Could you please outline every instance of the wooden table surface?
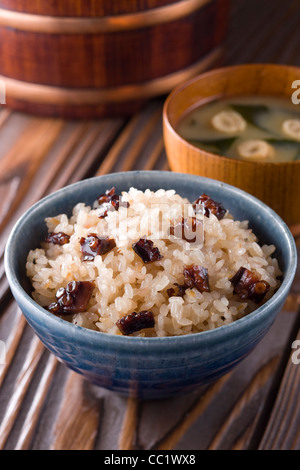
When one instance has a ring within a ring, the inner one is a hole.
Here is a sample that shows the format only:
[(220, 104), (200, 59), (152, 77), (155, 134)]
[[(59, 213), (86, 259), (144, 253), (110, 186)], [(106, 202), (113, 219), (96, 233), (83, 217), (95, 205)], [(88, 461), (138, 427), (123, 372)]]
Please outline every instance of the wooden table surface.
[[(162, 97), (152, 101), (139, 113), (129, 118), (77, 121), (36, 117), (14, 112), (2, 106), (0, 113), (0, 338), (6, 344), (6, 364), (0, 367), (0, 449), (124, 449), (189, 450), (216, 449), (300, 449), (300, 366), (292, 362), (292, 342), (300, 337), (300, 268), (287, 302), (269, 333), (251, 354), (231, 372), (213, 384), (178, 398), (142, 402), (131, 398), (127, 399), (93, 386), (59, 362), (43, 347), (24, 319), (11, 296), (3, 269), (3, 252), (8, 234), (18, 217), (39, 198), (65, 185), (96, 174), (136, 169), (150, 169), (168, 170), (162, 139)], [(300, 0), (234, 0), (231, 12), (225, 64), (268, 62), (300, 65)], [(300, 230), (295, 229), (296, 243), (300, 246)]]

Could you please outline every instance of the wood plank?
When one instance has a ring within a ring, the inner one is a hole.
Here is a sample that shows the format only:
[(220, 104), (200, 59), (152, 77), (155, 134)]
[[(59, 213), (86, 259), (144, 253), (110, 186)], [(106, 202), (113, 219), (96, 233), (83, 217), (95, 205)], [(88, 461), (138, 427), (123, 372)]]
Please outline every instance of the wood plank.
[(53, 378), (58, 362), (55, 356), (51, 354), (48, 362), (45, 368), (37, 389), (33, 398), (31, 406), (26, 416), (26, 418), (20, 431), (19, 438), (15, 446), (15, 450), (27, 450), (30, 446), (31, 441), (39, 418)]
[(100, 416), (100, 409), (98, 401), (88, 394), (85, 385), (85, 380), (78, 374), (71, 372), (68, 380), (66, 384), (60, 410), (57, 419), (54, 431), (54, 436), (52, 446), (52, 450), (89, 450), (93, 449), (97, 435)]
[(125, 128), (122, 133), (114, 143), (112, 147), (96, 172), (97, 177), (99, 175), (110, 173), (112, 172), (113, 168), (117, 161), (120, 153), (129, 141), (135, 129), (138, 125), (141, 118), (141, 114), (137, 114), (133, 116)]
[(48, 191), (52, 192), (66, 185), (80, 180), (90, 175), (91, 170), (95, 165), (95, 161), (103, 156), (106, 149), (115, 138), (123, 124), (123, 120), (119, 119), (114, 120), (98, 121), (91, 123), (85, 134), (81, 138), (76, 148), (69, 159), (65, 158), (59, 172), (51, 185), (49, 186)]
[[(19, 309), (17, 309), (17, 313), (13, 327), (7, 339), (5, 339), (5, 350), (6, 354), (5, 363), (0, 369), (0, 387), (11, 365), (12, 361), (14, 357), (24, 330), (26, 323), (25, 317), (24, 317)], [(14, 302), (8, 310), (8, 314), (12, 310), (16, 310), (16, 305)]]
[(213, 384), (212, 384), (204, 394), (200, 396), (200, 398), (192, 408), (183, 417), (183, 418), (175, 428), (161, 441), (159, 443), (156, 450), (171, 450), (176, 448), (178, 443), (188, 430), (209, 405), (215, 397), (215, 396), (219, 394), (223, 387), (229, 380), (231, 376), (231, 373), (228, 373)]
[[(283, 13), (279, 7), (276, 12), (274, 12), (272, 20), (272, 26), (264, 30), (264, 36), (259, 42), (255, 41), (256, 47), (253, 51), (249, 61), (254, 62), (259, 54), (262, 62), (268, 61), (271, 62), (277, 61), (279, 63), (284, 63), (285, 44), (286, 44), (285, 38), (289, 38), (292, 33), (292, 29), (296, 28), (299, 24), (300, 16), (299, 3), (293, 0), (287, 2)], [(265, 44), (263, 48), (261, 48), (261, 43)], [(297, 43), (293, 45), (297, 48)], [(280, 29), (280, 35), (277, 34)]]
[[(239, 14), (230, 25), (232, 29), (231, 33), (228, 38), (225, 58), (224, 63), (230, 65), (242, 63), (259, 62), (263, 52), (264, 47), (271, 41), (272, 47), (272, 52), (276, 58), (272, 60), (269, 58), (270, 63), (271, 61), (279, 62), (280, 58), (277, 54), (277, 49), (273, 46), (274, 36), (270, 38), (269, 33), (273, 26), (279, 22), (279, 29), (280, 31), (281, 19), (284, 15), (281, 0), (266, 0), (262, 2), (259, 0), (253, 0), (250, 2), (244, 2)], [(296, 4), (295, 0), (287, 0), (285, 5), (284, 12), (292, 5)], [(285, 38), (279, 34), (277, 28), (277, 35), (283, 43), (287, 43), (289, 38)], [(290, 16), (285, 20), (288, 24)], [(257, 13), (259, 10), (259, 16)]]
[(161, 137), (156, 143), (143, 169), (146, 171), (154, 170), (153, 169), (164, 151), (164, 149), (163, 138)]
[(149, 118), (143, 128), (143, 132), (138, 135), (128, 150), (118, 168), (118, 171), (129, 171), (135, 167), (136, 162), (141, 156), (142, 149), (144, 149), (149, 143), (150, 137), (161, 117), (161, 111), (160, 107), (155, 109), (153, 113)]
[(17, 378), (14, 392), (7, 406), (5, 414), (0, 425), (0, 449), (4, 448), (6, 441), (13, 426), (16, 418), (21, 408), (25, 396), (41, 356), (44, 351), (44, 347), (38, 338), (36, 336), (32, 341), (32, 342), (25, 359), (24, 364)]
[[(17, 310), (14, 302), (10, 302), (1, 258), (7, 237), (14, 222), (28, 207), (45, 194), (84, 177), (124, 169), (157, 169), (168, 170), (162, 139), (160, 110), (164, 99), (149, 104), (138, 114), (127, 120), (122, 118), (94, 121), (60, 121), (33, 117), (11, 112), (6, 108), (0, 112), (0, 221), (2, 229), (0, 236), (0, 298), (2, 309), (0, 321), (0, 338), (5, 340), (7, 349), (6, 365), (0, 369), (1, 447), (23, 449), (41, 448), (104, 449), (224, 449), (300, 449), (299, 420), (299, 367), (291, 362), (291, 345), (294, 338), (298, 319), (296, 313), (299, 307), (299, 273), (283, 311), (267, 336), (251, 355), (233, 371), (227, 381), (218, 390), (218, 383), (182, 397), (156, 402), (140, 402), (134, 399), (127, 400), (107, 391), (91, 387), (73, 372), (68, 372), (62, 364), (57, 367), (54, 357), (36, 346), (32, 339), (25, 341), (28, 330), (24, 319)], [(296, 0), (287, 0), (284, 5), (279, 0), (251, 1), (233, 2), (227, 52), (225, 59), (226, 64), (269, 60), (300, 65), (299, 46), (300, 37), (296, 35), (300, 12)], [(292, 227), (296, 242), (300, 244), (299, 227)], [(20, 357), (23, 353), (28, 359), (20, 365)]]
[(97, 175), (109, 173), (116, 171), (127, 171), (137, 169), (152, 169), (148, 163), (152, 149), (155, 153), (155, 146), (162, 143), (161, 127), (162, 107), (162, 102), (159, 100), (148, 106), (141, 112), (131, 118), (120, 134), (96, 172)]
[[(14, 197), (10, 199), (11, 203), (8, 211), (13, 213), (23, 199), (26, 192), (30, 189), (33, 178), (42, 161), (53, 143), (57, 138), (63, 127), (63, 121), (59, 120), (44, 120), (41, 122), (36, 119), (33, 119), (22, 136), (11, 150), (4, 158), (0, 160), (0, 174), (5, 176), (5, 180), (2, 176), (0, 182), (2, 183), (17, 177), (21, 179), (18, 187), (18, 191), (15, 192)], [(0, 226), (0, 231), (7, 221), (5, 217)]]
[(300, 430), (299, 426), (300, 420), (300, 403), (299, 399), (300, 393), (300, 356), (299, 352), (300, 340), (300, 329), (296, 339), (297, 343), (290, 342), (291, 354), (285, 371), (271, 416), (260, 444), (259, 449), (264, 450), (293, 450), (300, 449)]
[[(219, 428), (209, 445), (208, 450), (217, 450), (223, 448), (222, 444), (224, 437), (230, 435), (232, 427), (234, 427), (237, 421), (251, 402), (255, 397), (255, 395), (260, 395), (261, 390), (265, 387), (266, 383), (271, 379), (278, 365), (279, 359), (278, 357), (274, 357), (266, 364), (259, 369), (249, 384), (248, 384), (246, 389), (235, 403), (230, 412)], [(250, 431), (249, 426), (246, 427), (247, 435), (247, 439), (242, 448), (247, 448), (250, 444)], [(252, 415), (249, 424), (255, 425), (256, 423), (252, 421)], [(241, 448), (241, 442), (239, 442), (239, 448)], [(233, 446), (236, 447), (236, 442)]]
[(127, 401), (125, 416), (123, 422), (119, 437), (119, 450), (131, 450), (135, 448), (135, 440), (137, 429), (137, 424), (138, 420), (139, 410), (140, 403), (138, 399), (131, 397), (129, 397)]
[[(143, 402), (139, 419), (139, 431), (136, 439), (138, 448), (165, 450), (169, 449), (184, 450), (189, 449), (202, 450), (210, 448), (231, 449), (242, 445), (244, 449), (252, 448), (254, 438), (261, 433), (261, 417), (267, 418), (269, 409), (276, 398), (274, 391), (279, 387), (281, 376), (282, 362), (287, 360), (285, 355), (286, 345), (298, 319), (286, 312), (282, 312), (269, 332), (249, 356), (242, 361), (232, 372), (222, 387), (218, 391), (218, 382), (214, 385), (216, 389), (206, 389), (186, 395), (184, 399), (179, 397), (169, 400), (163, 400), (161, 404), (150, 402)], [(203, 399), (205, 407), (201, 405)]]

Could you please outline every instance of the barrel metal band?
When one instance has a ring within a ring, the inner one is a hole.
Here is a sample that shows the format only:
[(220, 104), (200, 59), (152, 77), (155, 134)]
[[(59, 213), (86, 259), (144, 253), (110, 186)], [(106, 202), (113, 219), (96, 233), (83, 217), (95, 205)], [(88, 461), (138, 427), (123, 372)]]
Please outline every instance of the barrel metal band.
[(210, 68), (220, 58), (223, 53), (223, 47), (219, 46), (204, 57), (199, 61), (188, 67), (172, 74), (139, 84), (99, 89), (65, 88), (24, 82), (3, 76), (0, 76), (0, 80), (4, 81), (6, 88), (6, 95), (7, 99), (14, 99), (49, 105), (75, 106), (86, 105), (94, 106), (100, 104), (122, 102), (148, 99), (157, 96), (167, 93), (180, 83)]
[(47, 16), (13, 11), (5, 9), (0, 9), (0, 26), (9, 27), (18, 30), (37, 33), (54, 34), (87, 34), (108, 33), (125, 31), (139, 29), (173, 21), (183, 18), (191, 14), (213, 0), (182, 0), (166, 6), (155, 8), (145, 11), (122, 15), (98, 17), (61, 17)]

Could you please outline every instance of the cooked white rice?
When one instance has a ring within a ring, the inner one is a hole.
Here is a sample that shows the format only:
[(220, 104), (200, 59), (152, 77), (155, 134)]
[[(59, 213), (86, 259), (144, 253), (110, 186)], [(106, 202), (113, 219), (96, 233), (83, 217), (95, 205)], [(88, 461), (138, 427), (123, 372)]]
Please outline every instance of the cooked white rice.
[[(42, 306), (48, 306), (54, 301), (57, 290), (71, 281), (95, 281), (95, 287), (86, 311), (65, 317), (69, 321), (87, 328), (113, 334), (122, 334), (115, 323), (122, 317), (133, 312), (151, 310), (155, 319), (155, 327), (132, 334), (138, 336), (160, 336), (181, 335), (209, 330), (230, 323), (254, 310), (258, 306), (250, 301), (241, 301), (238, 296), (233, 294), (233, 287), (229, 280), (242, 266), (254, 272), (257, 276), (270, 284), (270, 289), (264, 301), (270, 298), (279, 285), (280, 270), (276, 259), (271, 257), (275, 246), (259, 246), (256, 236), (248, 226), (247, 221), (235, 221), (228, 212), (222, 220), (211, 214), (209, 218), (200, 213), (196, 217), (203, 221), (204, 235), (204, 244), (197, 247), (184, 240), (168, 236), (168, 228), (181, 217), (189, 202), (172, 190), (166, 191), (162, 189), (153, 192), (148, 189), (144, 192), (132, 188), (127, 192), (122, 192), (122, 200), (130, 203), (130, 208), (120, 207), (118, 211), (109, 211), (106, 218), (100, 219), (101, 208), (80, 203), (76, 205), (70, 218), (65, 214), (45, 219), (49, 232), (64, 232), (70, 236), (70, 242), (61, 246), (43, 242), (39, 248), (29, 252), (26, 268), (33, 287), (33, 299)], [(201, 293), (195, 288), (188, 288), (183, 297), (169, 297), (167, 290), (174, 287), (174, 283), (184, 284), (183, 268), (192, 264), (204, 266), (208, 271), (211, 291)], [(93, 261), (82, 261), (79, 240), (91, 233), (116, 239), (116, 248), (103, 256), (97, 255)], [(145, 264), (132, 248), (132, 244), (144, 236), (150, 238), (163, 257), (154, 263)]]

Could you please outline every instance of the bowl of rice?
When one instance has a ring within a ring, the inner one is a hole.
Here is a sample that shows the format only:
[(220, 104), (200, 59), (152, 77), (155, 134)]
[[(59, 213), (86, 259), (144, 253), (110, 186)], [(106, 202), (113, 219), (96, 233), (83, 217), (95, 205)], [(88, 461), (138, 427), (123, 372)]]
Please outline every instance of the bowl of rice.
[(124, 395), (146, 399), (161, 398), (184, 393), (219, 378), (249, 354), (270, 328), (285, 301), (295, 274), (297, 262), (295, 243), (287, 226), (277, 214), (259, 200), (241, 190), (218, 181), (194, 175), (152, 171), (137, 171), (105, 175), (80, 181), (47, 196), (31, 207), (17, 222), (8, 239), (5, 255), (5, 270), (13, 294), (27, 320), (45, 346), (70, 368), (97, 385)]

